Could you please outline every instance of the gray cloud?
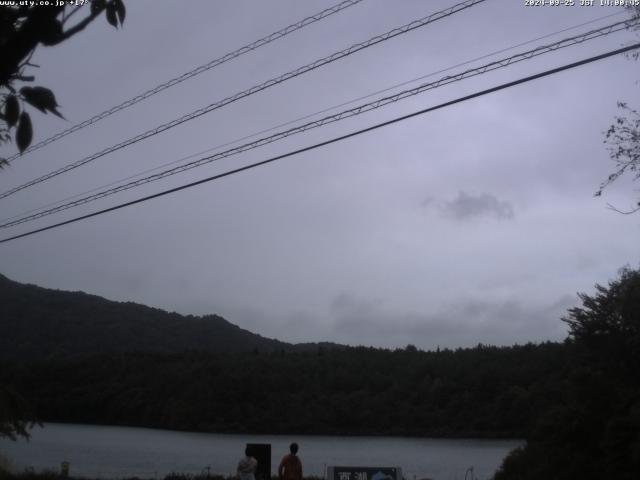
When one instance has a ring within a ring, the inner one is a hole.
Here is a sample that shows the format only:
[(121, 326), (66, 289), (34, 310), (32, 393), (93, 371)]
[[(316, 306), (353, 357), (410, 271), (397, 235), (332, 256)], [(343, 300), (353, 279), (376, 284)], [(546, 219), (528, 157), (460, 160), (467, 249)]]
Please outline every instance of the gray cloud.
[(460, 191), (457, 197), (453, 200), (439, 204), (438, 207), (442, 216), (448, 218), (461, 221), (477, 217), (492, 217), (501, 220), (510, 220), (514, 218), (514, 210), (512, 206), (509, 202), (503, 200), (499, 200), (496, 196), (486, 193), (475, 195)]
[(351, 298), (350, 305), (343, 305), (338, 313), (330, 334), (332, 338), (341, 338), (344, 343), (388, 347), (412, 344), (424, 349), (434, 349), (438, 347), (470, 347), (480, 343), (496, 345), (504, 345), (551, 340), (558, 341), (566, 337), (566, 325), (560, 320), (568, 308), (576, 304), (576, 295), (564, 295), (551, 302), (540, 305), (528, 305), (518, 299), (509, 299), (501, 301), (480, 300), (467, 298), (454, 303), (440, 305), (428, 313), (389, 311), (375, 307), (375, 302)]
[[(489, 95), (278, 162), (102, 216), (0, 246), (0, 272), (13, 279), (59, 289), (82, 290), (117, 300), (134, 301), (187, 314), (219, 313), (232, 322), (263, 335), (296, 342), (326, 340), (394, 347), (414, 343), (423, 348), (564, 338), (565, 333), (556, 301), (564, 292), (591, 291), (595, 282), (606, 283), (622, 264), (637, 264), (640, 233), (637, 222), (606, 210), (606, 201), (623, 206), (629, 197), (629, 184), (612, 185), (605, 199), (593, 199), (593, 192), (612, 167), (601, 136), (617, 112), (617, 100), (634, 101), (638, 64), (621, 57)], [(350, 100), (603, 15), (601, 8), (523, 9), (521, 3), (505, 1), (486, 3), (371, 48), (202, 117), (2, 201), (2, 217), (9, 217)], [(119, 31), (100, 21), (63, 46), (35, 51), (36, 80), (54, 91), (69, 125), (54, 116), (35, 116), (35, 140), (41, 140), (172, 77), (318, 11), (324, 2), (277, 0), (270, 2), (198, 2), (198, 8), (184, 8), (183, 3), (140, 0), (127, 5), (127, 25)], [(192, 79), (103, 122), (32, 153), (0, 173), (3, 191), (158, 125), (362, 40), (451, 5), (449, 0), (399, 2), (369, 1)], [(618, 47), (626, 33), (619, 33), (451, 85), (230, 158), (55, 217), (55, 221), (90, 212), (280, 154), (533, 73)], [(44, 220), (3, 231), (5, 236), (50, 224)], [(12, 154), (15, 145), (7, 144), (0, 154)]]
[(455, 301), (444, 301), (422, 310), (388, 305), (380, 299), (364, 297), (351, 293), (342, 292), (330, 299), (325, 313), (319, 314), (309, 310), (300, 309), (285, 315), (274, 316), (267, 310), (240, 308), (220, 312), (244, 328), (258, 332), (265, 336), (291, 342), (307, 342), (332, 341), (353, 346), (360, 345), (388, 348), (403, 347), (410, 343), (424, 350), (433, 350), (438, 347), (445, 348), (472, 347), (480, 343), (487, 345), (508, 345), (547, 341), (562, 341), (568, 332), (561, 319), (569, 308), (580, 302), (575, 294), (562, 295), (548, 302), (533, 303), (521, 301), (517, 296), (498, 300), (465, 297)]

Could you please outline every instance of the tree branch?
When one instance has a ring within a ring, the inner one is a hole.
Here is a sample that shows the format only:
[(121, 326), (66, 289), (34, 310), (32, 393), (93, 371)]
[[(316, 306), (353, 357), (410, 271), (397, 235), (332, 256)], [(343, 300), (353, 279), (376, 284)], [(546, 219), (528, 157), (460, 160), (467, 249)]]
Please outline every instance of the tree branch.
[(64, 15), (63, 19), (62, 20), (63, 25), (76, 13), (83, 7), (81, 6), (76, 6), (68, 15)]
[(86, 18), (63, 33), (52, 45), (56, 45), (69, 38), (73, 36), (83, 30), (98, 16), (106, 9), (106, 3), (99, 7)]

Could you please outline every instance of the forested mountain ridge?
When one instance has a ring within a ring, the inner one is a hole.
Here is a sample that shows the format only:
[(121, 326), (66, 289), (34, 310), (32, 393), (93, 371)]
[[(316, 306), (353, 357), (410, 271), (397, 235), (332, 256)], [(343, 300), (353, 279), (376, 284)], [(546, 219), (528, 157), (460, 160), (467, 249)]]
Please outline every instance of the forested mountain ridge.
[(515, 437), (524, 436), (541, 410), (547, 407), (562, 378), (567, 348), (557, 343), (508, 347), (478, 346), (474, 348), (423, 352), (411, 346), (393, 351), (373, 348), (352, 348), (328, 343), (293, 345), (252, 334), (215, 315), (202, 317), (184, 316), (132, 303), (120, 303), (84, 293), (58, 291), (17, 283), (4, 277), (0, 279), (0, 385), (10, 385), (23, 395), (38, 420), (129, 425), (220, 432), (360, 434)]
[(114, 354), (128, 352), (178, 353), (186, 351), (214, 352), (218, 353), (316, 349), (319, 345), (309, 344), (294, 345), (258, 335), (243, 329), (216, 315), (196, 316), (179, 314), (130, 302), (116, 302), (82, 292), (72, 292), (48, 289), (32, 285), (18, 283), (0, 275), (0, 358), (20, 360), (31, 360), (43, 358), (63, 358), (102, 354)]

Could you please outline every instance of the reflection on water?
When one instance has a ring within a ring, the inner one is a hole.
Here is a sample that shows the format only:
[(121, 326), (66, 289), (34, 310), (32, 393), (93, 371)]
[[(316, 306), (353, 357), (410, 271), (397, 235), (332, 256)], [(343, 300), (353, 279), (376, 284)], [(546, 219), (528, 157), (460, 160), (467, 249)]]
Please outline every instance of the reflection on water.
[(196, 474), (209, 472), (232, 475), (246, 443), (270, 443), (272, 447), (272, 473), (276, 470), (281, 456), (288, 452), (288, 444), (294, 440), (298, 442), (305, 475), (323, 476), (327, 465), (380, 466), (400, 466), (407, 479), (463, 480), (468, 467), (473, 466), (475, 475), (479, 479), (490, 478), (506, 454), (522, 442), (514, 440), (458, 440), (379, 437), (352, 437), (210, 434), (121, 427), (111, 427), (65, 424), (46, 424), (44, 429), (33, 429), (31, 441), (13, 442), (0, 439), (0, 453), (9, 458), (18, 469), (32, 467), (37, 470), (47, 469), (58, 470), (62, 461), (70, 461), (72, 476), (117, 478), (125, 476), (160, 477), (172, 472)]

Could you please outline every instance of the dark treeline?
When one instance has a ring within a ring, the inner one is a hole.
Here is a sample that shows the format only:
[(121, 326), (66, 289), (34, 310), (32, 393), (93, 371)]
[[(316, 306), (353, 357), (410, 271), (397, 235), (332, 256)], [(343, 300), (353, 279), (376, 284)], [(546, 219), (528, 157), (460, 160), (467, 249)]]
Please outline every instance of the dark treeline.
[(40, 420), (138, 426), (217, 432), (422, 435), (435, 436), (524, 437), (541, 412), (557, 401), (564, 381), (567, 347), (561, 344), (546, 343), (539, 345), (492, 347), (424, 352), (411, 347), (394, 351), (369, 348), (319, 349), (315, 352), (285, 352), (222, 354), (199, 353), (165, 354), (139, 353), (95, 356), (78, 360), (51, 360), (31, 363), (0, 361), (0, 382), (11, 384), (23, 394)]

